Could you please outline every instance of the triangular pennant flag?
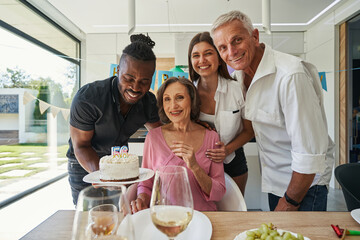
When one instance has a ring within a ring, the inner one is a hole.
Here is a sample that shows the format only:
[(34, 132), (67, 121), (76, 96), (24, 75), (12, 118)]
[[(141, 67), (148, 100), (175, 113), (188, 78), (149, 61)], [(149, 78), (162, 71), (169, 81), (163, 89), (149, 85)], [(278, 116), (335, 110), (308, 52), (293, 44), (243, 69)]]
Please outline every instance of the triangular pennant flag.
[(36, 99), (36, 97), (35, 97), (26, 91), (25, 90), (23, 97), (23, 104), (25, 105), (31, 101)]
[(59, 113), (60, 109), (60, 108), (55, 106), (51, 106), (51, 112), (54, 118), (55, 118), (58, 113)]
[(110, 77), (115, 76), (117, 76), (117, 70), (118, 64), (111, 64), (110, 67)]
[(40, 113), (43, 114), (51, 105), (39, 99), (38, 98), (39, 103)]
[(67, 120), (70, 113), (70, 109), (67, 109), (61, 108), (61, 111), (63, 116), (65, 120)]
[(159, 88), (162, 84), (164, 82), (169, 78), (173, 76), (173, 72), (169, 71), (158, 71), (158, 90)]
[(319, 72), (319, 76), (321, 83), (322, 87), (326, 92), (327, 90), (326, 77), (326, 73), (324, 72)]

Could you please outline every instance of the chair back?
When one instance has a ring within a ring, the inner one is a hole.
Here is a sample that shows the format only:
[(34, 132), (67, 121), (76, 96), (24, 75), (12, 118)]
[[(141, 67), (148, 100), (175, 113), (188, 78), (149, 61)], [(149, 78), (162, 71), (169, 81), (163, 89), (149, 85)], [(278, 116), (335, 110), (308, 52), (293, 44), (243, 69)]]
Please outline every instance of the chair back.
[(217, 209), (220, 211), (247, 211), (247, 209), (245, 201), (243, 196), (240, 190), (235, 182), (229, 175), (225, 173), (226, 192), (221, 201), (217, 202), (216, 203)]
[(348, 210), (348, 211), (352, 211), (353, 209), (360, 208), (360, 163), (350, 163), (346, 164), (340, 165), (339, 166), (335, 168), (335, 176), (340, 185), (341, 185), (344, 196)]

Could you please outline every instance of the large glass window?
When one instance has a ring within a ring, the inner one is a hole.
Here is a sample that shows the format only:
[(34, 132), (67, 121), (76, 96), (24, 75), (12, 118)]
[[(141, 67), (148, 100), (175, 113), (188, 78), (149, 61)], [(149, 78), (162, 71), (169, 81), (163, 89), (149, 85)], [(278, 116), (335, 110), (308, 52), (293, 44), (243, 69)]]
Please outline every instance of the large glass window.
[(80, 42), (34, 9), (25, 2), (12, 0), (8, 0), (0, 2), (0, 143), (0, 206), (17, 196), (21, 196), (23, 192), (50, 181), (55, 178), (67, 174), (67, 160), (65, 155), (68, 147), (67, 142), (69, 138), (69, 127), (68, 120), (71, 101), (79, 86), (79, 74), (80, 64), (79, 60), (80, 48)]

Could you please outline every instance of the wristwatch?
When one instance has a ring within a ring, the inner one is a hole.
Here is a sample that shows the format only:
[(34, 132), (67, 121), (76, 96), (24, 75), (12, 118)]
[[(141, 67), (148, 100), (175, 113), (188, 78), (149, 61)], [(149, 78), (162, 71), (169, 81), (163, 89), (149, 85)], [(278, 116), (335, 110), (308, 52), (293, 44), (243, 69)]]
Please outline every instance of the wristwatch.
[(287, 202), (294, 206), (296, 206), (296, 207), (300, 205), (300, 203), (292, 199), (288, 196), (286, 192), (285, 192), (284, 196)]

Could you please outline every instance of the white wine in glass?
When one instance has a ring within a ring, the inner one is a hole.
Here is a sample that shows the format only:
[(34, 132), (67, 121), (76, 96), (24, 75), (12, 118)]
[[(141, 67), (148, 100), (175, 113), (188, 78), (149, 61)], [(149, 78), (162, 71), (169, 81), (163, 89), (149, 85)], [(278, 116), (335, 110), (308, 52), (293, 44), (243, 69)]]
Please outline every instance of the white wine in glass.
[(166, 235), (170, 239), (175, 239), (176, 236), (185, 230), (192, 219), (193, 213), (193, 200), (186, 168), (181, 166), (165, 166), (160, 168), (156, 171), (150, 204), (151, 219), (156, 228)]

